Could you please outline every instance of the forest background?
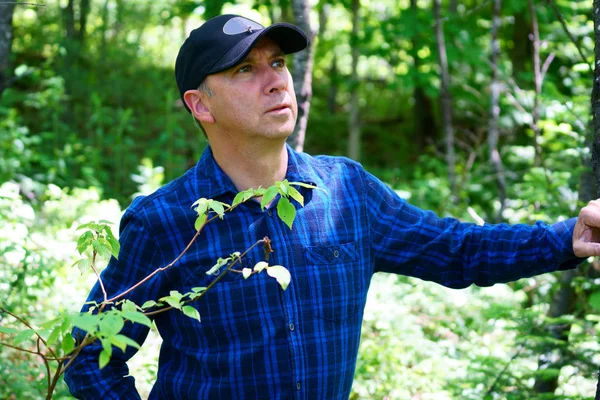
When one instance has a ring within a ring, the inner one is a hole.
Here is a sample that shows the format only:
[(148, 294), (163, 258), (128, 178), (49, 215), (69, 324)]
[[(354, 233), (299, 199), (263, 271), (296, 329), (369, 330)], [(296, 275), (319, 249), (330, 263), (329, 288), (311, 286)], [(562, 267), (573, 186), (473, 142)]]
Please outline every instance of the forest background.
[[(77, 260), (75, 227), (84, 222), (100, 218), (116, 223), (134, 195), (148, 193), (193, 166), (207, 144), (180, 103), (172, 69), (177, 50), (189, 31), (210, 17), (223, 12), (239, 13), (265, 24), (284, 21), (300, 24), (313, 38), (310, 50), (290, 59), (300, 105), (300, 122), (290, 144), (311, 154), (343, 155), (354, 158), (417, 206), (474, 223), (513, 223), (554, 222), (575, 215), (578, 208), (596, 195), (589, 161), (592, 133), (590, 104), (594, 57), (592, 1), (540, 0), (346, 0), (330, 1), (280, 0), (195, 1), (52, 0), (19, 4), (0, 2), (0, 305), (39, 324), (62, 311), (78, 311), (96, 278), (71, 266)], [(598, 340), (600, 313), (599, 267), (591, 260), (575, 271), (546, 275), (496, 287), (453, 290), (405, 277), (383, 275), (373, 278), (366, 313), (352, 399), (572, 399), (593, 398), (600, 364)], [(40, 359), (0, 346), (0, 399), (40, 399), (46, 380)], [(159, 336), (153, 335), (130, 363), (141, 395), (146, 397), (155, 376)], [(11, 327), (18, 325), (8, 315), (0, 315), (0, 326)], [(71, 398), (62, 382), (55, 398)]]

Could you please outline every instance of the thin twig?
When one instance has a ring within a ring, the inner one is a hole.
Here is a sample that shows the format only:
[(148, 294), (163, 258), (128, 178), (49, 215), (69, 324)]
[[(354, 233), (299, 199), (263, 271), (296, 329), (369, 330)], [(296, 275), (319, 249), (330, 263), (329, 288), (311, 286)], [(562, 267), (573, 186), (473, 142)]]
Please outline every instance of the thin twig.
[[(248, 252), (261, 243), (265, 243), (268, 238), (266, 237), (259, 240), (251, 246), (245, 251), (233, 260), (228, 266), (215, 280), (211, 282), (201, 294), (196, 298), (192, 300), (188, 300), (183, 303), (186, 304), (199, 299), (213, 286), (228, 272), (229, 272), (234, 265), (242, 260), (242, 259)], [(175, 307), (169, 306), (161, 309), (149, 312), (144, 313), (144, 315), (149, 316), (155, 315), (172, 309)]]
[(28, 323), (23, 319), (17, 316), (11, 312), (1, 307), (0, 308), (0, 313), (5, 313), (11, 316), (16, 319), (28, 328), (32, 330), (34, 333), (41, 341), (44, 345), (49, 351), (52, 354), (53, 358), (57, 359), (58, 358), (51, 347), (50, 347), (39, 333)]
[(95, 249), (92, 256), (91, 267), (96, 275), (103, 293), (105, 304), (107, 301), (107, 293), (104, 286), (103, 282), (98, 271), (95, 266), (95, 262), (97, 254), (98, 253)]
[[(165, 266), (157, 269), (130, 288), (106, 301), (110, 303), (122, 297), (137, 288), (158, 273), (163, 271), (173, 266), (176, 262), (180, 260), (183, 256), (189, 249), (198, 237), (203, 229), (206, 225), (219, 217), (219, 215), (215, 215), (211, 218), (204, 222), (204, 223), (198, 230), (194, 236), (190, 241), (186, 247), (172, 262)], [(244, 202), (232, 206), (227, 209), (227, 212), (229, 212)], [(247, 201), (258, 196), (251, 196)]]
[(499, 380), (504, 374), (507, 370), (510, 365), (520, 354), (523, 350), (525, 348), (521, 345), (520, 345), (517, 352), (513, 355), (509, 361), (505, 366), (501, 372), (497, 375), (492, 385), (486, 393), (486, 397), (487, 396), (492, 394), (495, 387)]
[(587, 59), (583, 53), (581, 48), (571, 33), (562, 15), (555, 4), (554, 0), (547, 0), (547, 3), (550, 5), (561, 24), (565, 32), (571, 41), (575, 46), (582, 60), (582, 62), (586, 64), (589, 68), (590, 72), (594, 72), (592, 66), (587, 60)]

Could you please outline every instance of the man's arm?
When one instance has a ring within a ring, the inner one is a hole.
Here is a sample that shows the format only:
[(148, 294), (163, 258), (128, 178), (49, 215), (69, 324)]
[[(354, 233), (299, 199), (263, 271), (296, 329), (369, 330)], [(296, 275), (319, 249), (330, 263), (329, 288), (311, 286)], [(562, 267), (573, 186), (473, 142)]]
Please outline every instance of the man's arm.
[(363, 172), (366, 192), (366, 204), (370, 228), (371, 241), (376, 270), (400, 274), (436, 282), (448, 287), (463, 288), (471, 285), (488, 286), (498, 283), (503, 283), (548, 272), (576, 267), (583, 260), (575, 256), (572, 243), (573, 231), (576, 222), (575, 218), (552, 225), (539, 222), (532, 226), (523, 224), (513, 225), (502, 224), (481, 226), (474, 224), (461, 222), (453, 218), (440, 218), (430, 211), (424, 211), (409, 204), (371, 174)]
[[(125, 353), (113, 346), (113, 353), (109, 364), (100, 370), (98, 365), (99, 355), (102, 349), (101, 344), (97, 341), (84, 348), (65, 372), (65, 380), (73, 396), (82, 399), (101, 399), (106, 400), (141, 399), (134, 386), (134, 378), (129, 376), (126, 361), (135, 354), (136, 349), (128, 346)], [(121, 248), (118, 261), (113, 257), (101, 275), (109, 298), (125, 291), (147, 276), (155, 269), (162, 266), (157, 264), (161, 260), (159, 247), (149, 231), (142, 222), (127, 211), (122, 219), (120, 227), (120, 240)], [(161, 283), (160, 272), (152, 279), (130, 293), (125, 297), (140, 305), (146, 300), (159, 298)], [(131, 338), (141, 345), (147, 336), (149, 329), (143, 325), (127, 322), (120, 333)], [(104, 296), (97, 282), (87, 300), (101, 302)], [(74, 333), (75, 337), (83, 338), (85, 332), (76, 329)]]

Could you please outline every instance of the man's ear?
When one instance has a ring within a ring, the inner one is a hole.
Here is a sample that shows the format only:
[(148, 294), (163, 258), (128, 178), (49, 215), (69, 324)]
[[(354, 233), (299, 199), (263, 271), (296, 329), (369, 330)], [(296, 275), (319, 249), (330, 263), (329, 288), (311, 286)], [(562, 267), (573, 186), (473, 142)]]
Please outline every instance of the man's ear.
[(202, 98), (200, 90), (189, 90), (184, 93), (184, 100), (187, 106), (191, 111), (195, 118), (201, 122), (212, 124), (216, 121), (214, 117), (205, 103)]

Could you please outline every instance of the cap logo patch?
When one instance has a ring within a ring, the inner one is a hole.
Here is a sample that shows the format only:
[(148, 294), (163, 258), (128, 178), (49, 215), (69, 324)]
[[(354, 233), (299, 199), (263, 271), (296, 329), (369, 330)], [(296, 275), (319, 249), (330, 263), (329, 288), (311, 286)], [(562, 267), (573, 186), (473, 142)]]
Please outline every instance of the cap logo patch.
[(255, 22), (245, 18), (241, 17), (234, 17), (227, 21), (223, 27), (223, 32), (228, 35), (237, 35), (245, 32), (250, 33), (257, 30), (262, 30), (263, 26)]

